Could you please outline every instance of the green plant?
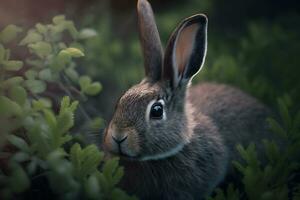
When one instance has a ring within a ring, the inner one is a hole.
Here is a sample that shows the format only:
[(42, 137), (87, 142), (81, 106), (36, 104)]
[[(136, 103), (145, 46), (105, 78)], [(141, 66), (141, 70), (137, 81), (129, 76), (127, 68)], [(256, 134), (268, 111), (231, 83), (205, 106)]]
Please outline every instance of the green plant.
[(300, 161), (299, 163), (300, 153), (299, 149), (300, 143), (300, 110), (292, 115), (288, 111), (292, 103), (287, 95), (283, 98), (278, 99), (278, 108), (283, 125), (273, 118), (269, 118), (268, 122), (273, 133), (279, 138), (277, 141), (273, 140), (262, 140), (267, 160), (266, 164), (262, 164), (262, 161), (258, 159), (257, 152), (254, 144), (252, 143), (246, 148), (240, 145), (236, 147), (245, 162), (241, 163), (242, 162), (233, 161), (234, 166), (238, 170), (242, 177), (241, 182), (242, 186), (241, 191), (230, 184), (226, 192), (219, 189), (217, 189), (215, 198), (209, 198), (218, 200), (225, 199), (231, 200), (240, 199), (246, 199), (250, 200), (261, 199), (270, 200), (276, 199), (280, 200), (289, 199), (299, 199), (299, 184), (297, 174), (300, 170)]
[[(276, 103), (274, 99), (285, 94), (289, 94), (292, 99), (299, 99), (299, 80), (297, 76), (298, 68), (297, 70), (298, 62), (297, 53), (299, 50), (299, 33), (298, 26), (291, 25), (287, 22), (291, 19), (286, 17), (281, 19), (276, 23), (268, 23), (262, 20), (255, 21), (247, 24), (247, 31), (238, 37), (221, 37), (215, 34), (209, 42), (208, 53), (205, 66), (196, 78), (199, 81), (212, 81), (234, 85), (248, 92), (264, 102), (268, 105), (276, 108)], [(295, 16), (295, 19), (299, 19), (299, 16)]]
[[(116, 186), (123, 175), (123, 168), (118, 165), (118, 159), (104, 160), (102, 152), (94, 145), (85, 146), (83, 142), (79, 144), (73, 135), (75, 122), (74, 117), (76, 109), (80, 107), (78, 115), (87, 115), (79, 103), (87, 99), (87, 95), (96, 95), (101, 91), (101, 83), (92, 81), (90, 77), (80, 75), (77, 70), (76, 59), (85, 55), (80, 41), (95, 36), (96, 32), (90, 29), (77, 30), (72, 21), (66, 20), (63, 15), (54, 17), (52, 24), (37, 24), (34, 28), (30, 29), (20, 42), (16, 45), (17, 38), (23, 30), (19, 27), (10, 25), (3, 29), (0, 35), (0, 130), (1, 137), (0, 150), (0, 199), (25, 198), (36, 198), (41, 195), (46, 198), (75, 199), (133, 199)], [(25, 56), (16, 54), (19, 48), (30, 52)], [(86, 123), (94, 125), (100, 120), (91, 121), (88, 116)]]

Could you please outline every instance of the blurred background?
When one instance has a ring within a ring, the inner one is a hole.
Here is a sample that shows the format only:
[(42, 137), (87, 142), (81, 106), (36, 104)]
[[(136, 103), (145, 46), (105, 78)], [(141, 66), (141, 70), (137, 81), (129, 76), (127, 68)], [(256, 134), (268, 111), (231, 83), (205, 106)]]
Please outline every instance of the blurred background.
[[(202, 71), (196, 76), (194, 83), (202, 81), (210, 81), (230, 84), (240, 88), (252, 94), (271, 107), (275, 107), (277, 98), (285, 96), (295, 103), (300, 101), (300, 63), (299, 59), (300, 45), (300, 3), (296, 0), (243, 0), (229, 0), (225, 1), (209, 0), (149, 0), (153, 7), (161, 37), (164, 44), (175, 27), (184, 18), (197, 13), (205, 13), (209, 18), (208, 41), (208, 52), (206, 62)], [(64, 14), (80, 28), (89, 27), (94, 29), (98, 32), (97, 36), (85, 42), (85, 57), (80, 60), (80, 70), (102, 83), (103, 89), (99, 95), (88, 100), (84, 105), (88, 113), (93, 116), (101, 116), (108, 122), (114, 109), (114, 105), (117, 99), (127, 88), (141, 80), (143, 76), (143, 61), (139, 44), (137, 31), (136, 0), (4, 0), (0, 0), (0, 28), (10, 24), (15, 24), (24, 27), (31, 27), (38, 22), (45, 23), (51, 21), (52, 17), (59, 14)]]

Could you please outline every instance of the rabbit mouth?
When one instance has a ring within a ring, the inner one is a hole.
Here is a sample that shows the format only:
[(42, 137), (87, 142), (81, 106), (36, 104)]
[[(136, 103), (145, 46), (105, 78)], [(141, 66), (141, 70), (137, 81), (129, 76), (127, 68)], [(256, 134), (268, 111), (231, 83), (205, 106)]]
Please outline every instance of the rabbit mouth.
[(120, 158), (121, 159), (129, 161), (135, 161), (139, 160), (139, 157), (137, 156), (131, 156), (127, 154), (122, 153), (118, 155)]
[(118, 153), (112, 153), (114, 154), (119, 157), (121, 157), (119, 158), (123, 160), (134, 161), (139, 160), (139, 156), (130, 155), (121, 150), (121, 148), (120, 148)]
[(120, 157), (120, 159), (125, 160), (139, 160), (140, 157), (137, 155), (131, 155), (130, 153), (123, 150), (122, 151), (122, 147), (120, 144), (117, 149), (117, 151), (108, 151), (111, 155)]

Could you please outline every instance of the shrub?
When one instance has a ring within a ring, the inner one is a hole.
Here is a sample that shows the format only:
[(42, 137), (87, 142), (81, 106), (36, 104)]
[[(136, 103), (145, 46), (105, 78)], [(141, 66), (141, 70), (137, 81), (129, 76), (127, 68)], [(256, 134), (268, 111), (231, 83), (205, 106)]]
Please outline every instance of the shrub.
[[(89, 76), (81, 76), (77, 70), (76, 59), (85, 55), (80, 41), (96, 36), (96, 31), (89, 29), (77, 30), (72, 21), (66, 20), (63, 15), (54, 17), (51, 24), (44, 24), (38, 23), (34, 28), (30, 29), (17, 45), (17, 41), (22, 30), (19, 26), (9, 25), (0, 32), (0, 128), (1, 140), (0, 147), (0, 199), (36, 198), (85, 199), (133, 199), (116, 186), (123, 175), (123, 168), (118, 165), (118, 159), (114, 158), (104, 161), (104, 154), (94, 145), (86, 145), (80, 139), (76, 139), (71, 132), (75, 132), (75, 126), (74, 115), (81, 102), (87, 99), (87, 95), (95, 95), (99, 93), (102, 87), (99, 82), (93, 82)], [(85, 122), (95, 125), (100, 119)], [(81, 107), (80, 115), (86, 115), (85, 110)], [(27, 52), (23, 56), (17, 52)], [(84, 122), (77, 126), (84, 126)]]
[(300, 169), (300, 152), (299, 148), (300, 144), (300, 111), (296, 112), (293, 117), (288, 111), (290, 107), (290, 101), (282, 98), (278, 100), (278, 108), (283, 125), (271, 117), (267, 120), (272, 131), (281, 140), (264, 140), (262, 141), (265, 151), (259, 153), (264, 153), (267, 160), (266, 164), (261, 164), (262, 161), (258, 159), (257, 152), (254, 144), (252, 142), (247, 148), (237, 144), (237, 148), (244, 162), (233, 161), (233, 164), (242, 177), (239, 183), (233, 183), (229, 184), (226, 190), (216, 189), (216, 194), (214, 198), (210, 197), (209, 200), (236, 200), (240, 199), (253, 200), (259, 199), (270, 200), (279, 199), (277, 200), (291, 199), (295, 200), (299, 199), (300, 195), (299, 173)]
[[(299, 87), (300, 83), (296, 74), (299, 71), (297, 67), (299, 62), (297, 56), (299, 49), (299, 31), (297, 26), (293, 27), (288, 27), (289, 18), (284, 18), (275, 23), (271, 24), (263, 21), (250, 22), (247, 27), (247, 32), (238, 38), (222, 38), (227, 42), (223, 42), (218, 39), (213, 38), (210, 43), (206, 65), (196, 80), (215, 81), (230, 84), (238, 87), (250, 93), (268, 105), (276, 109), (276, 98), (288, 94), (294, 100), (299, 99), (300, 89)], [(295, 105), (298, 110), (299, 105)], [(300, 18), (298, 15), (296, 19)]]

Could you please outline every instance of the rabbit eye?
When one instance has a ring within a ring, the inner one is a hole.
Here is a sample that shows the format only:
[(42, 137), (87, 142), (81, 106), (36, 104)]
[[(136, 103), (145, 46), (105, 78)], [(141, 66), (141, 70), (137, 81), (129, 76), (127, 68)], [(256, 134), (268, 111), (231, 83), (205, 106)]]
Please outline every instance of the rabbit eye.
[(155, 102), (151, 107), (150, 114), (150, 118), (153, 119), (162, 119), (163, 117), (163, 106), (161, 102)]
[(146, 111), (145, 116), (146, 121), (149, 122), (149, 120), (166, 120), (167, 118), (166, 114), (165, 103), (163, 99), (155, 99), (151, 101), (150, 100), (149, 105), (148, 103)]

